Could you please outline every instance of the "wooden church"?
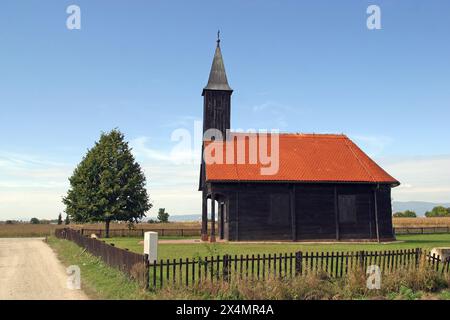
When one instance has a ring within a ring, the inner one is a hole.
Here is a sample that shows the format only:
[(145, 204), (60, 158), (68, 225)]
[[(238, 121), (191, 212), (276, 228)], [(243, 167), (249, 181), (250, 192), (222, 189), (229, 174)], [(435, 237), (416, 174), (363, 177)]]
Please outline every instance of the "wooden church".
[[(283, 134), (274, 137), (272, 133), (267, 140), (277, 138), (279, 155), (278, 171), (271, 175), (262, 175), (260, 170), (263, 164), (253, 163), (240, 163), (234, 159), (231, 163), (207, 163), (202, 156), (199, 189), (202, 193), (202, 240), (214, 242), (217, 238), (233, 241), (258, 241), (269, 240), (292, 241), (349, 241), (354, 240), (385, 241), (394, 239), (392, 224), (391, 189), (401, 184), (381, 168), (345, 135), (329, 134)], [(221, 131), (224, 137), (230, 127), (231, 97), (233, 92), (228, 83), (220, 46), (220, 39), (218, 39), (215, 53), (207, 85), (203, 90), (203, 132), (213, 128)], [(203, 151), (208, 143), (237, 143), (234, 138), (240, 134), (234, 134), (225, 142), (203, 139)], [(246, 158), (249, 153), (249, 144), (245, 144)], [(218, 225), (216, 232), (216, 218)]]

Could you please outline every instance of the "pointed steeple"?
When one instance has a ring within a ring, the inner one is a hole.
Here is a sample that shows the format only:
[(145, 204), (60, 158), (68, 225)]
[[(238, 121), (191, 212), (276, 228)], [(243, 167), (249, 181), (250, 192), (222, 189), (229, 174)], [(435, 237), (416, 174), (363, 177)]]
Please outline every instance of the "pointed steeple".
[(228, 83), (226, 74), (222, 55), (220, 47), (220, 30), (218, 34), (217, 44), (213, 61), (209, 77), (208, 83), (204, 90), (215, 90), (228, 91), (232, 91)]

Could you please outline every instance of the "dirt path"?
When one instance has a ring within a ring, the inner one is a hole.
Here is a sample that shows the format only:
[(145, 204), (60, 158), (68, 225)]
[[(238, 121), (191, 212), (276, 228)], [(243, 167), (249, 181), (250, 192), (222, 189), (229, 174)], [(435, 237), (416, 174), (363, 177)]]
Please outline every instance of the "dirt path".
[(43, 240), (39, 238), (0, 238), (0, 300), (23, 300), (56, 300), (87, 299), (86, 295), (80, 290), (72, 290), (68, 289), (66, 284), (67, 278), (65, 268), (58, 260), (55, 254)]

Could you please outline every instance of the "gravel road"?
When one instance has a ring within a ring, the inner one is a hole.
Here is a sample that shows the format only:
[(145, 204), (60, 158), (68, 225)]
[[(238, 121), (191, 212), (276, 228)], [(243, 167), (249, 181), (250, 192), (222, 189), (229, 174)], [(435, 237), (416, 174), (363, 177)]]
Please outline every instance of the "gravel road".
[(0, 238), (0, 300), (56, 300), (87, 299), (86, 295), (80, 290), (72, 290), (68, 289), (66, 284), (67, 280), (66, 269), (58, 260), (55, 254), (47, 244), (40, 238)]

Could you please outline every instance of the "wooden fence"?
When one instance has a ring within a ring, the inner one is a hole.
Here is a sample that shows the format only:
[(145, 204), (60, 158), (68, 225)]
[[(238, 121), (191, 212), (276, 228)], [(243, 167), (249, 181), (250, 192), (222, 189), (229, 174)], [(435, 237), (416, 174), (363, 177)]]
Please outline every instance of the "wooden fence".
[[(157, 232), (160, 237), (172, 236), (179, 237), (197, 236), (200, 237), (201, 233), (201, 229), (189, 228), (169, 228), (171, 229), (163, 228), (156, 228), (152, 229), (110, 229), (109, 234), (110, 237), (144, 237), (144, 233), (148, 231), (152, 231)], [(105, 229), (86, 229), (84, 228), (80, 229), (81, 235), (88, 235), (95, 234), (101, 238), (105, 235)]]
[(89, 238), (82, 235), (79, 231), (67, 228), (63, 229), (59, 229), (55, 230), (55, 237), (72, 241), (93, 255), (103, 260), (109, 266), (116, 268), (134, 278), (142, 276), (146, 276), (146, 271), (144, 268), (146, 264), (144, 255), (139, 254), (115, 247), (100, 240)]
[(321, 273), (333, 278), (342, 278), (355, 268), (360, 268), (365, 271), (368, 266), (373, 265), (379, 266), (382, 273), (388, 273), (403, 268), (410, 270), (417, 267), (423, 254), (428, 258), (427, 260), (434, 269), (441, 272), (449, 272), (449, 260), (441, 261), (439, 257), (431, 256), (420, 249), (411, 249), (409, 250), (383, 251), (333, 252), (301, 252), (285, 254), (239, 255), (228, 255), (198, 259), (179, 259), (154, 261), (152, 264), (148, 263), (149, 275), (147, 279), (146, 287), (155, 290), (170, 285), (186, 286), (193, 285), (206, 280), (213, 282), (226, 281), (237, 279), (266, 280), (272, 278), (287, 279), (312, 273)]
[(394, 234), (398, 235), (405, 234), (437, 234), (450, 233), (450, 226), (440, 226), (438, 227), (398, 227), (394, 228)]
[[(201, 236), (201, 229), (197, 228), (149, 228), (147, 229), (110, 229), (110, 237), (144, 237), (144, 233), (147, 231), (152, 231), (157, 232), (160, 237), (188, 237)], [(450, 233), (450, 226), (442, 226), (440, 227), (398, 227), (394, 228), (394, 234), (398, 235), (409, 234), (435, 234)], [(92, 229), (82, 228), (80, 231), (82, 235), (88, 235), (95, 234), (101, 238), (105, 235), (105, 229)]]

